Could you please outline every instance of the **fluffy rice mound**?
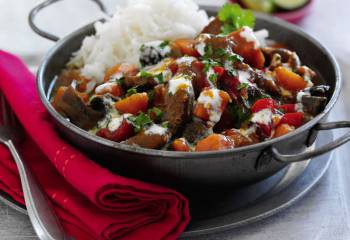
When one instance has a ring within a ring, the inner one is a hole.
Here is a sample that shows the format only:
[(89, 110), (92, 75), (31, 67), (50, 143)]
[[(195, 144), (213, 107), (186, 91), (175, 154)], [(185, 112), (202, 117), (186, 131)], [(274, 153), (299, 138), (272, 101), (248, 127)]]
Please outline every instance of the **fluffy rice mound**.
[(144, 43), (155, 40), (171, 40), (179, 38), (194, 38), (209, 22), (207, 14), (203, 11), (199, 9), (197, 4), (192, 0), (128, 0), (124, 7), (118, 7), (112, 18), (108, 19), (105, 23), (97, 22), (95, 26), (96, 34), (85, 38), (80, 49), (73, 56), (69, 64), (82, 68), (83, 75), (98, 82), (102, 81), (106, 69), (118, 63), (126, 62), (139, 65), (139, 48)]

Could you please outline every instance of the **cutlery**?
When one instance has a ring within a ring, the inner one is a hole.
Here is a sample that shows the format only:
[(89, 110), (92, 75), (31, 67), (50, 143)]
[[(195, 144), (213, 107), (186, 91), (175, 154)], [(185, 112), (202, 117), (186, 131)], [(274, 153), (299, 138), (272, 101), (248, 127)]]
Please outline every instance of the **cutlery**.
[(9, 149), (18, 168), (28, 215), (35, 231), (39, 238), (43, 240), (56, 240), (69, 239), (65, 234), (55, 214), (52, 206), (49, 200), (39, 185), (25, 161), (21, 157), (15, 145), (23, 139), (24, 133), (21, 126), (7, 103), (3, 94), (1, 94), (0, 101), (1, 99), (2, 124), (0, 127), (0, 143), (4, 144)]

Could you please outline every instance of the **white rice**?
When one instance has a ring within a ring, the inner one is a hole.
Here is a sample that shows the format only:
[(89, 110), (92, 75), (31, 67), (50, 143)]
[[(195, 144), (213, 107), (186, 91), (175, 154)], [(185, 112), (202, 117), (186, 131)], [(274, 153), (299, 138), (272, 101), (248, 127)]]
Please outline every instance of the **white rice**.
[(203, 11), (199, 9), (197, 4), (192, 0), (128, 0), (125, 6), (117, 8), (115, 14), (104, 23), (99, 22), (95, 24), (96, 34), (85, 38), (81, 47), (74, 55), (69, 64), (82, 68), (82, 74), (86, 77), (101, 83), (105, 70), (115, 64), (125, 62), (139, 65), (139, 49), (141, 45), (147, 42), (157, 40), (171, 40), (181, 38), (194, 38), (209, 22), (207, 14)]

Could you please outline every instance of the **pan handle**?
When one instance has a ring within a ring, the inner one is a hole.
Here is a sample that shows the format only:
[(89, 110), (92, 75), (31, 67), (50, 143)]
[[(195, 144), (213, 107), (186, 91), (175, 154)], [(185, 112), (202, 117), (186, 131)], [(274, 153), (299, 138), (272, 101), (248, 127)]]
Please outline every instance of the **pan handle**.
[[(328, 152), (350, 141), (350, 131), (349, 131), (339, 138), (321, 147), (314, 150), (306, 151), (301, 153), (288, 155), (281, 154), (275, 147), (271, 147), (271, 152), (274, 159), (281, 162), (288, 163), (297, 162), (316, 157)], [(315, 126), (314, 131), (318, 131), (335, 129), (344, 128), (350, 128), (350, 121), (338, 121), (340, 122), (319, 123), (319, 124)]]
[[(41, 29), (36, 25), (34, 20), (37, 14), (43, 9), (61, 0), (46, 0), (33, 8), (30, 12), (28, 18), (29, 24), (32, 30), (42, 37), (54, 41), (58, 41), (59, 39), (60, 38), (56, 36)], [(99, 0), (90, 0), (97, 4), (101, 11), (107, 14), (107, 12), (106, 8), (103, 3)]]

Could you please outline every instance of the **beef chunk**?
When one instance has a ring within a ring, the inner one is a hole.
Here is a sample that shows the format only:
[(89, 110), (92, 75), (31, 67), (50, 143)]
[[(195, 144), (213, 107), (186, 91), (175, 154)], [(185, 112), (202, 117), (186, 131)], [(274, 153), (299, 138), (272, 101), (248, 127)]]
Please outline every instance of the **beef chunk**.
[(103, 113), (95, 110), (85, 104), (72, 87), (61, 87), (55, 97), (53, 101), (53, 105), (56, 109), (60, 113), (70, 119), (70, 121), (79, 127), (83, 129), (90, 129), (94, 127), (97, 123), (103, 116)]
[(183, 136), (188, 142), (193, 143), (208, 136), (211, 132), (210, 130), (203, 122), (199, 121), (194, 121), (187, 124), (183, 133)]
[(167, 142), (169, 138), (170, 137), (166, 134), (161, 135), (159, 134), (146, 134), (144, 130), (136, 135), (130, 138), (123, 142), (122, 143), (129, 145), (133, 145), (145, 148), (152, 149), (158, 149), (164, 146)]

